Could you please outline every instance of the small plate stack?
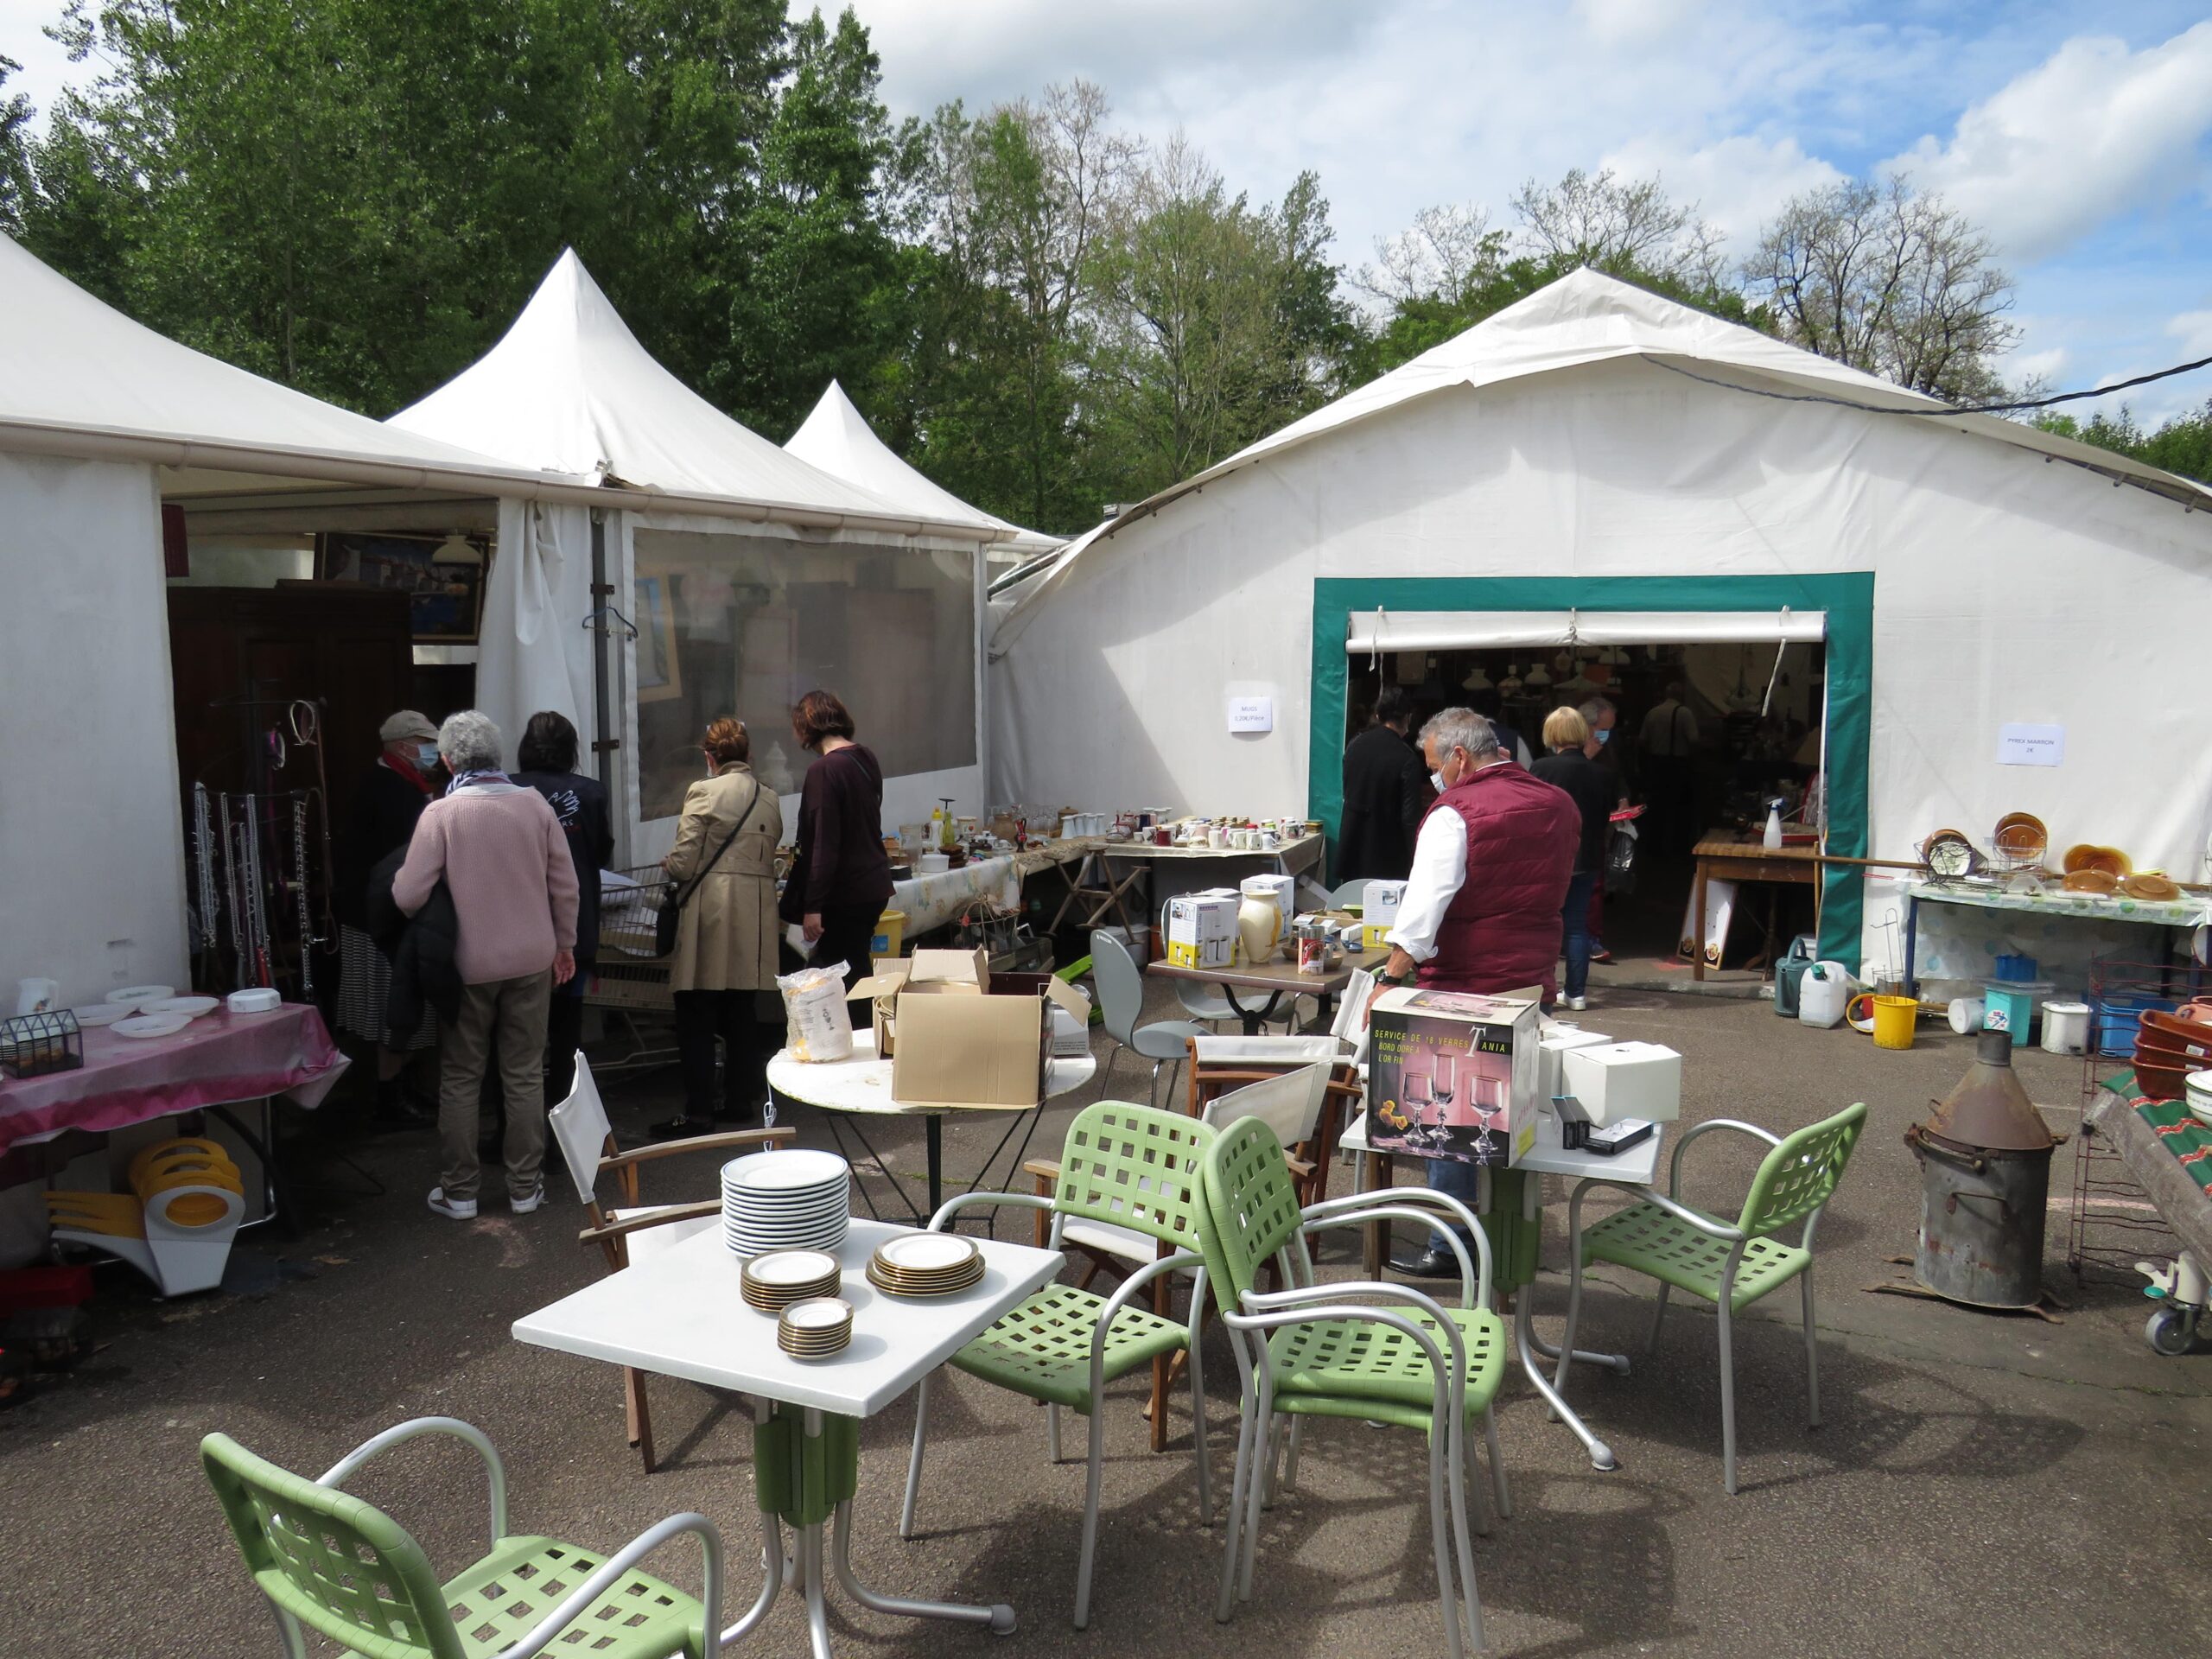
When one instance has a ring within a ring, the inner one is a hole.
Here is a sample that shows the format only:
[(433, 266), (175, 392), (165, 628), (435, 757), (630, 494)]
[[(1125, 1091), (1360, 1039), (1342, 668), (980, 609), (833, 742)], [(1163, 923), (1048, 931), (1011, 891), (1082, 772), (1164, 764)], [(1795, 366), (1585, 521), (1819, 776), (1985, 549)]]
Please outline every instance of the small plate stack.
[(984, 1261), (979, 1248), (971, 1239), (947, 1233), (923, 1232), (905, 1235), (886, 1242), (870, 1256), (866, 1275), (877, 1288), (899, 1297), (923, 1298), (950, 1294), (971, 1287), (983, 1276)]
[(849, 1221), (849, 1166), (842, 1156), (815, 1150), (782, 1150), (753, 1154), (733, 1160), (722, 1168), (722, 1205), (726, 1241), (733, 1252), (747, 1257), (796, 1249), (833, 1251), (844, 1241)]
[(748, 1259), (741, 1269), (741, 1293), (747, 1304), (762, 1313), (776, 1315), (797, 1302), (836, 1295), (842, 1286), (841, 1268), (836, 1257), (821, 1250), (798, 1249), (773, 1252)]
[(782, 1310), (778, 1326), (778, 1343), (782, 1351), (798, 1359), (825, 1358), (843, 1350), (850, 1342), (855, 1311), (851, 1305), (838, 1298), (814, 1298), (796, 1302)]

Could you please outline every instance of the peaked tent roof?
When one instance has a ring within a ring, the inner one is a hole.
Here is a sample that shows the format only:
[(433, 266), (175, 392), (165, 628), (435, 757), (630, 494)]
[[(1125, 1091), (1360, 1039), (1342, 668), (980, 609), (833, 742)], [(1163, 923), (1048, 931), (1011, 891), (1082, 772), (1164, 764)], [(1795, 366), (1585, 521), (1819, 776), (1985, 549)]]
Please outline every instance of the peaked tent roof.
[(1007, 532), (1009, 538), (998, 545), (1026, 556), (1060, 548), (1065, 539), (1024, 529), (982, 512), (934, 483), (883, 443), (834, 378), (804, 423), (784, 448), (827, 474), (857, 485), (918, 515), (967, 520)]
[(1069, 544), (1039, 578), (1024, 582), (1012, 615), (1016, 617), (1057, 586), (1077, 557), (1133, 523), (1224, 475), (1368, 418), (1451, 387), (1483, 388), (1611, 359), (1638, 357), (1738, 391), (1863, 410), (1904, 411), (1929, 423), (2064, 461), (2199, 508), (2212, 504), (2212, 488), (2101, 448), (1994, 416), (1959, 411), (1941, 402), (1586, 268), (1571, 273), (1441, 344), (1128, 511)]
[(430, 395), (389, 418), (391, 427), (451, 442), (465, 441), (517, 464), (550, 467), (645, 493), (765, 507), (770, 517), (831, 525), (846, 523), (904, 532), (925, 530), (973, 540), (979, 527), (970, 510), (957, 517), (919, 512), (815, 467), (728, 416), (678, 380), (643, 347), (572, 250), (564, 250), (505, 334), (476, 363)]
[(158, 465), (414, 487), (456, 485), (520, 495), (574, 483), (517, 469), (474, 450), (392, 429), (186, 346), (137, 323), (70, 282), (12, 239), (0, 235), (0, 449), (143, 461)]

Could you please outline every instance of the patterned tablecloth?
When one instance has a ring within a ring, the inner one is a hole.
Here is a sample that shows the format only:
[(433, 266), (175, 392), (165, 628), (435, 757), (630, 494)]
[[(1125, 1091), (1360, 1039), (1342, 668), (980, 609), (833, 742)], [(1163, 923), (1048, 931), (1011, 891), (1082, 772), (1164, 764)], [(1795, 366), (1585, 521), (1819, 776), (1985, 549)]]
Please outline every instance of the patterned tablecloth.
[[(2037, 978), (2054, 982), (2062, 993), (2077, 993), (2092, 980), (2096, 961), (2149, 961), (2162, 949), (2161, 936), (2145, 928), (2192, 930), (2212, 924), (2212, 902), (2202, 894), (2185, 893), (2178, 900), (2157, 902), (2052, 891), (2038, 893), (1951, 882), (1899, 882), (1891, 891), (1917, 902), (1916, 973), (1925, 993), (1971, 995), (1980, 983), (1993, 976), (1999, 955), (2023, 955), (2037, 960)], [(1878, 887), (1869, 887), (1870, 913), (1878, 924), (1885, 920), (1885, 904)], [(1903, 905), (1897, 904), (1894, 918), (1901, 930)]]
[(34, 1078), (0, 1080), (0, 1147), (73, 1128), (98, 1133), (185, 1111), (281, 1095), (306, 1109), (318, 1106), (350, 1062), (335, 1048), (318, 1010), (308, 1005), (287, 1003), (267, 1014), (236, 1015), (221, 1009), (202, 1016), (172, 1035), (152, 1039), (122, 1038), (105, 1027), (83, 1032), (84, 1065), (80, 1068)]

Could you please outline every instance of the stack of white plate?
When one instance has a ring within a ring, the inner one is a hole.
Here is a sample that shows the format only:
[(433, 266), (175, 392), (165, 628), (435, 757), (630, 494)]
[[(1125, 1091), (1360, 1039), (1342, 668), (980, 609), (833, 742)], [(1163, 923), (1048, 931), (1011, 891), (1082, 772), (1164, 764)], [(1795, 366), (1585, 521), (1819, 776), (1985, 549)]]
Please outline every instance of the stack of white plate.
[(733, 1252), (747, 1257), (786, 1249), (835, 1250), (844, 1242), (849, 1220), (849, 1166), (846, 1160), (834, 1154), (812, 1150), (783, 1150), (753, 1154), (730, 1161), (722, 1169), (722, 1206), (726, 1241)]

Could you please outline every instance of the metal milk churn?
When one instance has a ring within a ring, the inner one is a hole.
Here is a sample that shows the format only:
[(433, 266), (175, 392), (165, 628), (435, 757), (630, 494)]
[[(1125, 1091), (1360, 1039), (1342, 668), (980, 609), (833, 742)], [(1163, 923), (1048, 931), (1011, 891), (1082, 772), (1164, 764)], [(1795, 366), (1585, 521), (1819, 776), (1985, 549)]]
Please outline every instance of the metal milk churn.
[(2024, 1308), (2038, 1301), (2050, 1161), (2056, 1141), (2012, 1068), (2012, 1035), (2005, 1030), (1985, 1030), (1980, 1036), (1976, 1062), (1925, 1122), (1910, 1127), (1904, 1138), (1922, 1167), (1923, 1205), (1914, 1275), (1925, 1288), (1961, 1304), (1995, 1308)]

